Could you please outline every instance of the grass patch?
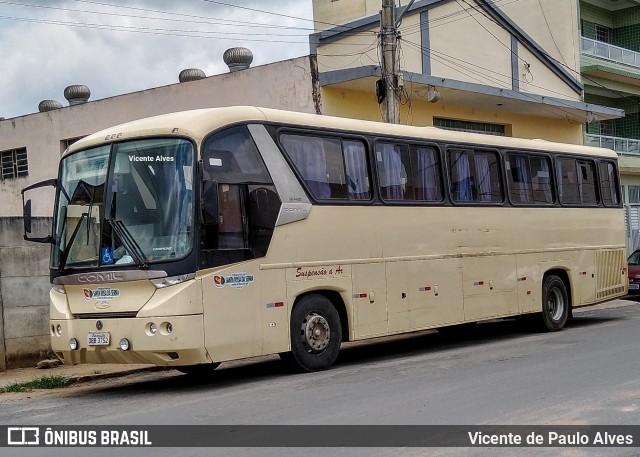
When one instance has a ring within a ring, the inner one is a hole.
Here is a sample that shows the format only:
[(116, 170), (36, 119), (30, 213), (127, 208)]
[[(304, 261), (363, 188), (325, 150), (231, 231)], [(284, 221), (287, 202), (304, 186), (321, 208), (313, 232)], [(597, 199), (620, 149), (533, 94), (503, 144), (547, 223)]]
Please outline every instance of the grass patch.
[(10, 384), (4, 387), (0, 387), (0, 394), (14, 392), (24, 392), (36, 389), (53, 389), (66, 387), (68, 384), (68, 379), (63, 376), (56, 375), (52, 376), (47, 376), (34, 380), (25, 382)]

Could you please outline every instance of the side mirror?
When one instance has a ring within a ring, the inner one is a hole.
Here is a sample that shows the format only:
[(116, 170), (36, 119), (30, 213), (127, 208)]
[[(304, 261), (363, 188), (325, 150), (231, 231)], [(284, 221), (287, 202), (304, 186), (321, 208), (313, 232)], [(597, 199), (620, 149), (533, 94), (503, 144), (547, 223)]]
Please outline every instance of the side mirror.
[(23, 238), (28, 241), (43, 243), (52, 243), (53, 237), (50, 235), (46, 237), (31, 237), (26, 234), (31, 234), (32, 228), (32, 204), (30, 199), (25, 202), (25, 192), (38, 188), (50, 186), (57, 187), (57, 179), (49, 179), (26, 187), (21, 191), (23, 202), (23, 213), (24, 231)]
[(220, 223), (219, 206), (219, 193), (218, 182), (215, 180), (202, 180), (201, 203), (202, 222), (206, 225), (216, 225)]
[(23, 210), (23, 214), (24, 230), (25, 238), (27, 233), (31, 233), (32, 223), (32, 219), (31, 200), (29, 199), (24, 203)]

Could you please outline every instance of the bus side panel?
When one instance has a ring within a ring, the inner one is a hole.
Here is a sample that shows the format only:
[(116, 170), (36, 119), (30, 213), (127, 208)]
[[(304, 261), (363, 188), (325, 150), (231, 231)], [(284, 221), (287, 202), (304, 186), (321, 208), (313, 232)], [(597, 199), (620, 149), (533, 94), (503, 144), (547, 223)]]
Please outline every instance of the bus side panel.
[(463, 262), (464, 321), (475, 321), (489, 318), (516, 314), (518, 310), (516, 294), (516, 266), (515, 255), (495, 255), (494, 256), (464, 257)]
[(260, 289), (262, 313), (263, 345), (263, 353), (266, 354), (285, 352), (290, 349), (289, 330), (289, 318), (293, 301), (288, 299), (286, 285), (286, 275), (284, 269), (260, 270)]
[(216, 274), (204, 276), (202, 280), (205, 329), (205, 346), (213, 361), (224, 361), (262, 355), (263, 347), (262, 306), (260, 299), (260, 289), (255, 280), (259, 278), (256, 264), (245, 264), (230, 268)]
[(540, 256), (537, 252), (532, 254), (522, 254), (516, 255), (517, 273), (517, 296), (518, 308), (520, 313), (531, 313), (541, 311), (541, 287), (542, 281), (539, 264)]
[(574, 306), (584, 305), (594, 303), (596, 299), (595, 257), (595, 250), (587, 250), (585, 251), (581, 251), (576, 257), (576, 263), (574, 273), (574, 282), (578, 291), (578, 296), (574, 301)]
[(411, 281), (411, 301), (410, 306), (411, 330), (416, 330), (451, 323), (463, 322), (464, 316), (462, 286), (462, 264), (459, 258), (447, 259), (425, 260), (410, 263), (409, 270)]
[(353, 297), (355, 338), (358, 339), (388, 334), (387, 296), (385, 272), (385, 265), (382, 261), (378, 263), (362, 264), (357, 264), (353, 265)]

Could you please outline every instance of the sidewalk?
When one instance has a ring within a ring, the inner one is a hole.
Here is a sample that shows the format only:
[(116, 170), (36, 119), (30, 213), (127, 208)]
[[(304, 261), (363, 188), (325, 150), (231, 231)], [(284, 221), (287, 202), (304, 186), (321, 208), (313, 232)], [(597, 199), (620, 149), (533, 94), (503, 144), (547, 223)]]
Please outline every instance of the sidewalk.
[(69, 384), (92, 381), (92, 380), (119, 377), (142, 372), (164, 370), (166, 367), (157, 367), (153, 365), (139, 364), (130, 365), (112, 364), (81, 364), (72, 366), (60, 365), (58, 367), (45, 369), (39, 369), (35, 367), (12, 369), (5, 372), (0, 372), (0, 388), (13, 384), (31, 381), (50, 376), (61, 376), (67, 378)]

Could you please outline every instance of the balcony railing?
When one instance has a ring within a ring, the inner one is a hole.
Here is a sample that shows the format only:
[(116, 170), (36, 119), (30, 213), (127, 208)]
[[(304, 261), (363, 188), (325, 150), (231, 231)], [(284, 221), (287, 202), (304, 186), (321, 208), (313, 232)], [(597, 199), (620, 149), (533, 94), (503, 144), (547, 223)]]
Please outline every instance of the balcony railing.
[(640, 140), (617, 137), (590, 134), (586, 134), (585, 144), (591, 146), (602, 147), (612, 149), (620, 154), (640, 155)]
[(585, 37), (581, 37), (581, 46), (583, 54), (594, 56), (609, 60), (618, 63), (640, 68), (640, 53)]

